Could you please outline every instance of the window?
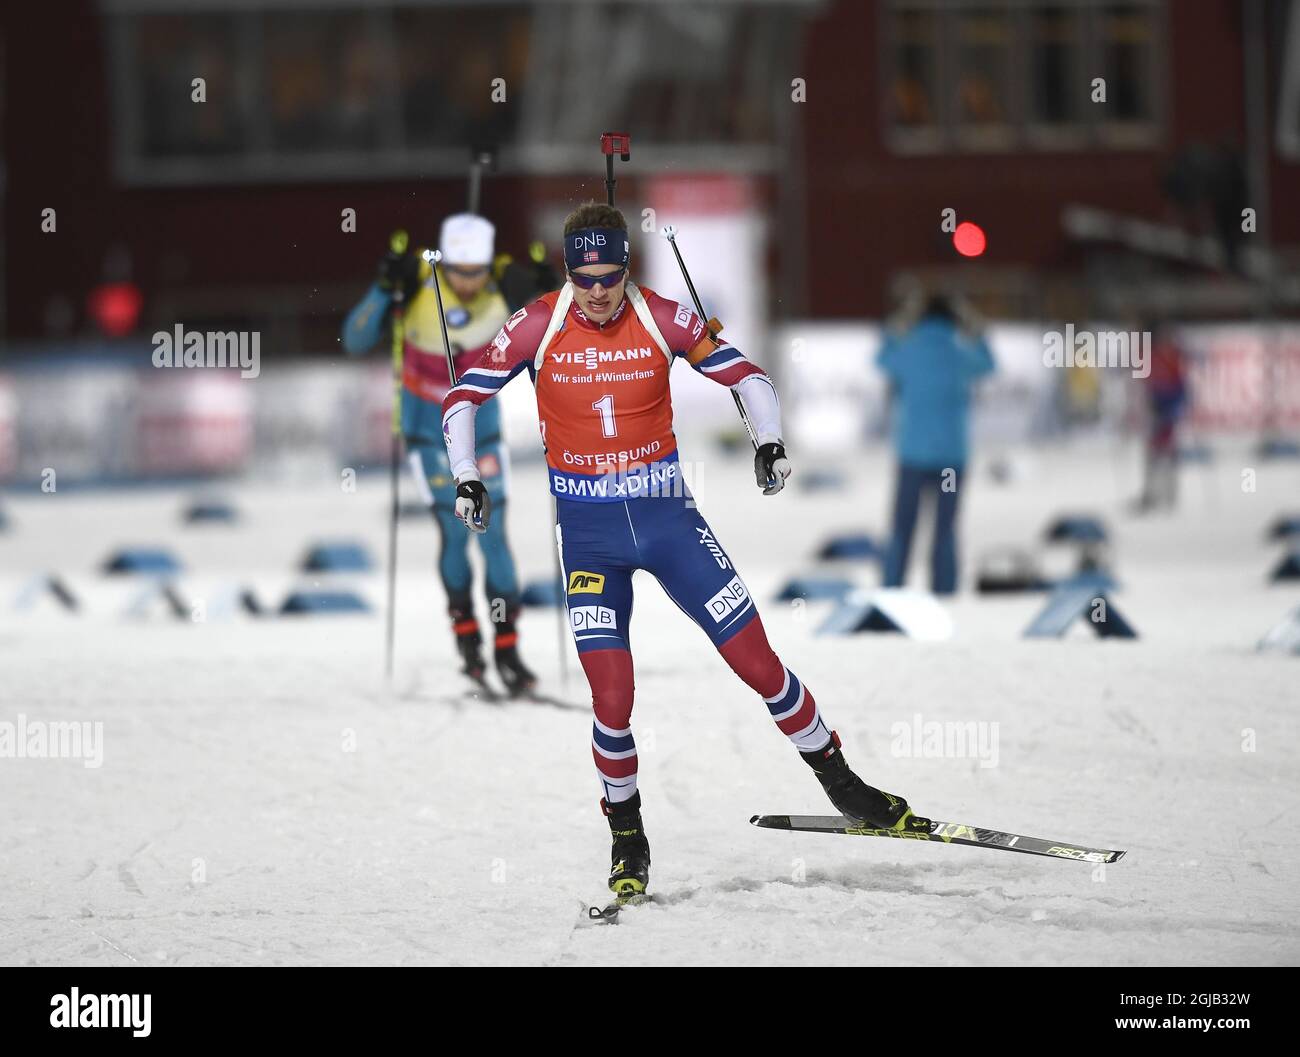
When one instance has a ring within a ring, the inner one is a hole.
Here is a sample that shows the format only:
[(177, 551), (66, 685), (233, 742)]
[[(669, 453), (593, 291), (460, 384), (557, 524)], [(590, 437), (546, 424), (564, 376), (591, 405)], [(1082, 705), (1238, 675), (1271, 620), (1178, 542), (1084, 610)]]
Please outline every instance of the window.
[(1110, 139), (1135, 135), (1139, 142), (1154, 113), (1154, 80), (1151, 74), (1156, 65), (1154, 27), (1149, 6), (1131, 3), (1109, 5), (1100, 12), (1098, 19), (1100, 66), (1107, 85), (1107, 100), (1102, 130)]
[(1083, 52), (1083, 17), (1076, 8), (1046, 7), (1030, 12), (1028, 51), (1029, 72), (1028, 97), (1030, 123), (1041, 130), (1074, 127), (1080, 124), (1089, 94)]
[[(1088, 0), (885, 0), (882, 9), (887, 142), (898, 152), (989, 151), (1020, 149), (1080, 149), (1090, 146), (1147, 147), (1159, 140), (1161, 99), (1163, 0), (1098, 3)], [(1106, 102), (1092, 102), (1092, 81), (1099, 76), (1106, 80)]]
[[(102, 0), (110, 43), (115, 155), (118, 178), (132, 184), (356, 178), (464, 173), (471, 148), (506, 145), (498, 160), (502, 171), (560, 172), (591, 165), (591, 129), (621, 128), (634, 111), (641, 147), (653, 147), (665, 166), (700, 164), (746, 172), (771, 170), (781, 155), (778, 145), (804, 17), (817, 0), (747, 0), (719, 5), (666, 5), (653, 0), (619, 3), (446, 0), (334, 3), (304, 10), (285, 0)], [(192, 101), (192, 81), (205, 81), (206, 102)]]
[(939, 90), (938, 67), (939, 41), (939, 17), (934, 11), (904, 10), (896, 14), (893, 27), (895, 67), (889, 94), (891, 107), (891, 121), (894, 127), (912, 132), (937, 131), (939, 124)]
[(959, 142), (972, 147), (1010, 146), (1014, 119), (1012, 108), (1012, 58), (1014, 29), (1009, 11), (995, 8), (979, 8), (955, 13), (950, 22), (954, 40), (954, 76), (950, 78), (953, 123)]

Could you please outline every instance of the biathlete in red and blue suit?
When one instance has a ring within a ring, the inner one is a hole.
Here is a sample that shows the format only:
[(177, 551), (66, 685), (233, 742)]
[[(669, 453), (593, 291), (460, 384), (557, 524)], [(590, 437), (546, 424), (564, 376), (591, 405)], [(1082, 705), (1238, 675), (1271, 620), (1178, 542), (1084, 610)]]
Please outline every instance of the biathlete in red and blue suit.
[(651, 859), (640, 815), (636, 749), (631, 728), (634, 686), (630, 631), (633, 573), (640, 568), (654, 575), (675, 604), (706, 633), (733, 671), (764, 700), (773, 720), (809, 763), (838, 810), (871, 826), (928, 831), (928, 822), (913, 815), (904, 799), (867, 786), (848, 767), (810, 689), (773, 653), (752, 597), (729, 555), (698, 510), (681, 477), (668, 378), (676, 358), (740, 395), (757, 436), (756, 477), (766, 496), (780, 491), (792, 470), (781, 440), (779, 401), (769, 377), (731, 345), (717, 339), (693, 310), (633, 283), (628, 276), (629, 242), (624, 216), (614, 207), (589, 202), (570, 215), (563, 230), (568, 283), (511, 315), (477, 364), (465, 372), (444, 402), (443, 429), (458, 495), (457, 514), (473, 531), (483, 531), (490, 519), (490, 500), (475, 463), (476, 410), (515, 376), (527, 372), (534, 384), (551, 489), (555, 497), (571, 627), (593, 697), (593, 754), (613, 837), (611, 888), (621, 897), (645, 891)]

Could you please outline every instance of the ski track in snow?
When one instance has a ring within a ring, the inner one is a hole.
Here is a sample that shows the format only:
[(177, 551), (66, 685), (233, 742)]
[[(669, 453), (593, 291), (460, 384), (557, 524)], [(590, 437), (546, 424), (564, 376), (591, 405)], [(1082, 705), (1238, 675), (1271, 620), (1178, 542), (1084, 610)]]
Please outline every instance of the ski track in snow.
[[(433, 574), (434, 536), (423, 518), (402, 523), (396, 688), (382, 686), (383, 617), (183, 621), (119, 617), (133, 589), (94, 570), (116, 544), (165, 542), (185, 559), (184, 588), (199, 596), (221, 582), (253, 585), (264, 598), (278, 598), (311, 539), (362, 537), (382, 561), (387, 497), (381, 474), (343, 495), (331, 471), (317, 483), (248, 483), (229, 489), (246, 516), (235, 528), (181, 529), (179, 493), (153, 490), (12, 496), (0, 575), (0, 719), (103, 722), (103, 767), (67, 760), (0, 759), (0, 963), (53, 965), (494, 964), (1294, 964), (1300, 951), (1300, 796), (1295, 779), (1300, 738), (1300, 658), (1255, 653), (1258, 638), (1300, 601), (1300, 590), (1265, 582), (1278, 554), (1263, 529), (1300, 496), (1300, 467), (1264, 463), (1255, 495), (1239, 491), (1244, 454), (1185, 471), (1183, 516), (1137, 521), (1123, 514), (1112, 455), (1047, 450), (1027, 463), (1027, 478), (1000, 489), (976, 473), (962, 515), (968, 580), (980, 548), (1034, 541), (1053, 512), (1095, 509), (1112, 525), (1120, 588), (1112, 600), (1143, 636), (1139, 643), (1095, 641), (1084, 628), (1052, 643), (1020, 638), (1043, 596), (955, 600), (955, 640), (929, 644), (876, 634), (834, 640), (813, 635), (826, 604), (799, 609), (769, 600), (787, 575), (814, 570), (814, 547), (827, 532), (882, 529), (893, 472), (879, 453), (843, 467), (854, 483), (848, 492), (759, 496), (746, 461), (710, 455), (698, 501), (756, 597), (777, 652), (811, 687), (859, 773), (941, 819), (1129, 850), (1111, 867), (909, 842), (758, 831), (746, 821), (755, 812), (829, 812), (820, 791), (764, 710), (646, 574), (640, 575), (632, 634), (637, 663), (636, 730), (657, 903), (624, 910), (617, 925), (587, 925), (582, 906), (603, 903), (609, 840), (590, 759), (588, 715), (534, 705), (473, 703), (462, 692)], [(892, 726), (922, 721), (997, 723), (997, 767), (972, 759), (895, 756)], [(551, 574), (549, 503), (537, 466), (518, 465), (507, 513), (524, 580)], [(551, 694), (580, 703), (588, 698), (574, 654), (560, 685), (554, 613), (528, 611), (522, 647)], [(38, 569), (59, 570), (85, 598), (86, 614), (14, 613), (9, 603), (25, 580)], [(383, 577), (354, 580), (382, 605)], [(870, 567), (840, 570), (872, 585)]]

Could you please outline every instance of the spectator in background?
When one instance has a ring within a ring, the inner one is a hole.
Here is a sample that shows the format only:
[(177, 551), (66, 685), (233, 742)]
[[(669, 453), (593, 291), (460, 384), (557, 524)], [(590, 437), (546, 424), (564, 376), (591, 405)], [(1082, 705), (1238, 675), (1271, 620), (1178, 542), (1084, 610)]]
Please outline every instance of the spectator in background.
[(1152, 342), (1150, 372), (1144, 383), (1148, 418), (1143, 491), (1136, 504), (1136, 512), (1143, 513), (1162, 508), (1171, 510), (1176, 506), (1178, 477), (1178, 426), (1186, 408), (1188, 395), (1181, 349), (1166, 327), (1156, 328)]
[(903, 585), (922, 496), (934, 495), (935, 520), (931, 560), (931, 589), (937, 594), (952, 594), (957, 588), (958, 572), (955, 524), (960, 490), (968, 455), (968, 411), (973, 381), (994, 371), (994, 362), (986, 341), (977, 333), (974, 315), (956, 300), (937, 294), (930, 297), (919, 315), (913, 310), (890, 326), (876, 363), (889, 379), (893, 419), (893, 437), (898, 466), (892, 533), (885, 564), (884, 587)]

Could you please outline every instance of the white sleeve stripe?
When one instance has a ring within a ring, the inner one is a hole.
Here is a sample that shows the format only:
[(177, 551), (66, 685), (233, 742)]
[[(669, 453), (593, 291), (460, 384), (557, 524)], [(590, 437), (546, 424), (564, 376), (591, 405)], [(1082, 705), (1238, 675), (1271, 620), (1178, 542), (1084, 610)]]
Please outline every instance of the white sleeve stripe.
[(600, 756), (606, 759), (613, 761), (628, 759), (637, 755), (637, 750), (634, 748), (628, 750), (616, 751), (606, 750), (597, 743), (593, 742), (593, 747)]
[(723, 362), (715, 363), (707, 366), (701, 365), (700, 369), (702, 373), (715, 373), (733, 367), (741, 362), (745, 362), (745, 358), (738, 354), (737, 355)]
[(593, 716), (593, 722), (598, 729), (607, 736), (614, 737), (623, 737), (631, 734), (630, 728), (617, 729), (609, 727), (601, 722), (599, 719)]

